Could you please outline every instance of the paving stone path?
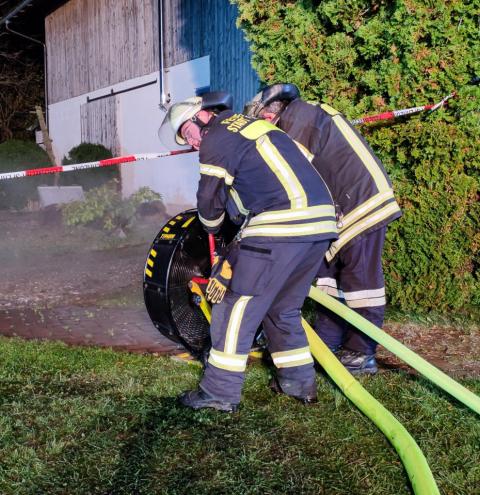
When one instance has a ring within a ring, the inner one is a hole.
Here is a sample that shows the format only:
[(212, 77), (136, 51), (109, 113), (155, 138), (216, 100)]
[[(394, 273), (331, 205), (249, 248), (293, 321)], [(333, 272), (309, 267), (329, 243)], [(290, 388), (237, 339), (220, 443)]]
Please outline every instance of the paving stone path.
[(73, 345), (77, 345), (109, 347), (126, 351), (165, 354), (174, 354), (185, 351), (182, 346), (173, 342), (162, 335), (153, 325), (145, 309), (141, 308), (101, 308), (93, 306), (70, 306), (51, 309), (14, 309), (0, 311), (0, 335), (11, 336), (16, 336), (28, 339), (35, 339), (58, 340)]

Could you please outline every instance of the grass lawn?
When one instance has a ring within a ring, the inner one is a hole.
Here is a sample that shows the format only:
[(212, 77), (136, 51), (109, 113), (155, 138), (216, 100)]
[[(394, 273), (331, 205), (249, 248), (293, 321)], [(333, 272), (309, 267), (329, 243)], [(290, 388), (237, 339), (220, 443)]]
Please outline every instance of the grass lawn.
[[(308, 409), (287, 398), (273, 395), (267, 388), (268, 372), (260, 363), (249, 367), (241, 411), (234, 416), (210, 411), (191, 411), (176, 405), (175, 396), (183, 390), (197, 385), (200, 368), (163, 358), (129, 354), (90, 348), (72, 348), (56, 343), (40, 343), (0, 338), (0, 494), (6, 494), (310, 494), (412, 494), (405, 471), (395, 451), (377, 429), (343, 397), (327, 379), (318, 375), (320, 405)], [(404, 424), (425, 453), (442, 494), (469, 495), (480, 494), (480, 422), (477, 416), (422, 379), (397, 372), (362, 379), (363, 385)], [(480, 395), (480, 380), (462, 380), (464, 385)]]

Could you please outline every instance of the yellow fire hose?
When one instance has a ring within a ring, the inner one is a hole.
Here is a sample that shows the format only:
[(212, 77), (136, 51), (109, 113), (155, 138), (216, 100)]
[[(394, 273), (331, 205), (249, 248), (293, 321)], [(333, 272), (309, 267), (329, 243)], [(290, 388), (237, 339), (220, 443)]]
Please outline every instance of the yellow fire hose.
[(337, 385), (351, 402), (361, 411), (380, 429), (395, 448), (406, 470), (415, 494), (420, 495), (429, 495), (440, 494), (426, 459), (421, 450), (413, 438), (401, 423), (356, 380), (345, 368), (318, 336), (308, 323), (302, 318), (302, 324), (306, 332), (312, 354), (330, 377)]
[(432, 365), (376, 326), (364, 318), (359, 314), (329, 295), (317, 288), (311, 287), (309, 297), (313, 299), (322, 305), (341, 317), (393, 353), (435, 384), (478, 414), (480, 414), (480, 398), (444, 373)]
[[(397, 451), (404, 465), (416, 495), (440, 495), (439, 491), (427, 462), (421, 450), (409, 433), (395, 417), (354, 379), (317, 335), (306, 321), (302, 317), (302, 324), (306, 332), (312, 354), (325, 370), (330, 377), (342, 391), (354, 404), (361, 411), (382, 431)], [(197, 283), (190, 282), (190, 290), (200, 298), (199, 306), (208, 321), (211, 322), (211, 309)]]

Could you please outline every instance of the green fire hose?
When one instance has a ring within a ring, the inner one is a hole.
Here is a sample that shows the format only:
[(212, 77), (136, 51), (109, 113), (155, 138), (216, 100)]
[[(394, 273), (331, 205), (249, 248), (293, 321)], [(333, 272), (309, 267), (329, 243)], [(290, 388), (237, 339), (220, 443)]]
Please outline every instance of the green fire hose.
[(405, 428), (390, 412), (367, 391), (361, 385), (344, 367), (318, 336), (306, 321), (302, 318), (302, 324), (306, 332), (312, 354), (330, 377), (359, 410), (363, 412), (384, 434), (394, 447), (399, 455), (410, 479), (414, 493), (418, 495), (440, 495), (439, 491), (426, 459), (418, 445)]
[[(360, 410), (384, 433), (396, 450), (405, 467), (414, 491), (415, 495), (440, 495), (439, 491), (427, 462), (421, 450), (414, 440), (403, 426), (391, 413), (363, 388), (343, 366), (303, 318), (302, 325), (304, 326), (312, 353), (331, 378), (356, 407)], [(192, 281), (189, 285), (190, 290), (200, 298), (199, 306), (210, 324), (211, 318), (210, 306), (206, 301), (202, 291), (196, 282)]]
[(480, 398), (419, 356), (402, 344), (354, 311), (319, 289), (311, 286), (309, 297), (319, 303), (344, 319), (404, 361), (428, 379), (475, 412), (480, 415)]

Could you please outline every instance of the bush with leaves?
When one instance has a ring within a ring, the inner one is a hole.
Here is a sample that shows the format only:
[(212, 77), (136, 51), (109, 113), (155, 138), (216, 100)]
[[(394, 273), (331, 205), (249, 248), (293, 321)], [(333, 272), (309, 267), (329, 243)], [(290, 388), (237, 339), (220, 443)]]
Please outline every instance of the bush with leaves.
[(253, 64), (261, 79), (267, 83), (287, 81), (297, 84), (306, 100), (325, 101), (352, 118), (394, 109), (433, 103), (456, 89), (458, 94), (445, 109), (387, 124), (365, 126), (360, 129), (384, 163), (392, 179), (405, 216), (389, 226), (384, 259), (389, 300), (403, 309), (443, 310), (464, 308), (480, 303), (480, 205), (479, 199), (480, 163), (480, 88), (467, 85), (473, 75), (480, 73), (479, 0), (435, 2), (424, 0), (400, 0), (396, 2), (359, 0), (292, 1), (288, 0), (236, 0), (239, 10), (239, 24), (244, 30), (253, 50)]
[(96, 225), (108, 231), (128, 229), (135, 219), (138, 206), (143, 203), (160, 200), (161, 196), (147, 187), (143, 187), (126, 199), (122, 198), (121, 194), (118, 190), (116, 183), (114, 181), (86, 192), (84, 201), (77, 201), (66, 204), (62, 206), (63, 217), (66, 224), (70, 226), (81, 225)]
[[(81, 185), (84, 190), (89, 190), (100, 186), (112, 180), (119, 179), (120, 175), (118, 166), (105, 167), (86, 169), (67, 173), (61, 175), (59, 185), (63, 186), (74, 185)], [(64, 165), (91, 162), (112, 158), (112, 152), (107, 148), (100, 144), (82, 143), (73, 147), (63, 159), (61, 164)]]
[[(0, 173), (27, 170), (32, 168), (45, 167), (50, 166), (49, 160), (45, 151), (32, 141), (14, 140), (6, 141), (0, 144)], [(52, 176), (34, 176), (0, 181), (0, 209), (24, 209), (30, 201), (38, 201), (37, 187), (40, 185), (52, 185)]]

